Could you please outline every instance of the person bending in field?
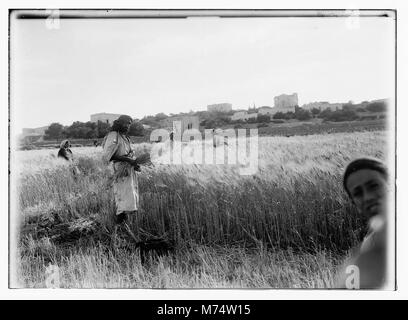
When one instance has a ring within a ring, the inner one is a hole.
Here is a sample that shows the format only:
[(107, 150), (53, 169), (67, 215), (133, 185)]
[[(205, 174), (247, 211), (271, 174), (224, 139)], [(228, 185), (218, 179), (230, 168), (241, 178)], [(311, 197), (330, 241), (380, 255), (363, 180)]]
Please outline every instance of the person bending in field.
[[(384, 164), (378, 160), (367, 158), (362, 158), (353, 161), (348, 165), (345, 171), (343, 181), (344, 188), (352, 202), (356, 206), (358, 213), (363, 215), (368, 221), (368, 232), (360, 246), (354, 252), (341, 269), (338, 279), (337, 287), (344, 288), (379, 289), (384, 285), (386, 280), (386, 268), (387, 218), (386, 220), (388, 185), (388, 175), (387, 170)], [(358, 280), (358, 284), (354, 283)]]
[(145, 157), (135, 159), (128, 133), (131, 124), (133, 120), (129, 115), (121, 115), (113, 124), (111, 130), (106, 137), (102, 145), (103, 149), (103, 156), (106, 163), (112, 163), (114, 172), (113, 188), (116, 206), (117, 208), (115, 217), (116, 223), (121, 223), (127, 220), (129, 214), (133, 214), (137, 212), (139, 207), (139, 194), (138, 181), (136, 171), (140, 171), (140, 164), (145, 164)]
[(58, 153), (58, 157), (61, 158), (62, 158), (68, 161), (73, 161), (73, 155), (71, 150), (70, 149), (71, 145), (69, 141), (70, 140), (63, 140), (60, 145), (60, 148)]
[(71, 146), (69, 140), (63, 140), (60, 145), (60, 148), (58, 153), (58, 157), (70, 162), (70, 167), (74, 176), (74, 179), (77, 179), (79, 174), (80, 174), (80, 171), (77, 166), (74, 162), (73, 154), (70, 148)]

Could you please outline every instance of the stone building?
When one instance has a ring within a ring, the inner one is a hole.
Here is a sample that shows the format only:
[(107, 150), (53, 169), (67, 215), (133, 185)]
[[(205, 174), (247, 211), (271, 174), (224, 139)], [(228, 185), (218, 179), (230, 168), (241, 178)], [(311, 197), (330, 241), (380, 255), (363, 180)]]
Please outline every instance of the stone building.
[(180, 116), (181, 126), (181, 133), (182, 133), (186, 130), (192, 129), (196, 129), (199, 130), (199, 117), (197, 116), (182, 116), (181, 118)]
[(44, 127), (32, 128), (24, 128), (22, 129), (22, 133), (23, 134), (19, 135), (19, 139), (23, 141), (25, 143), (39, 142), (44, 140), (45, 132), (48, 128), (50, 126), (42, 126)]
[(218, 103), (220, 104), (216, 104), (208, 105), (207, 107), (207, 111), (210, 112), (228, 112), (232, 111), (232, 104), (228, 103)]
[[(181, 135), (187, 130), (191, 129), (195, 129), (199, 130), (199, 117), (197, 116), (189, 116), (185, 115), (187, 116), (179, 116), (169, 117), (161, 121), (161, 127), (170, 131), (170, 132), (175, 131), (177, 131), (173, 133), (180, 133)], [(178, 125), (180, 122), (180, 128)]]
[(330, 103), (326, 101), (322, 101), (318, 102), (313, 102), (306, 104), (302, 105), (301, 108), (306, 110), (310, 110), (314, 108), (318, 109), (322, 111), (328, 108), (332, 110), (333, 111), (342, 109), (342, 107), (344, 103)]
[(263, 106), (258, 109), (258, 113), (261, 115), (272, 115), (274, 111), (274, 109), (268, 106)]
[(45, 127), (33, 128), (23, 128), (22, 131), (22, 135), (23, 137), (30, 136), (43, 136), (45, 135), (45, 131), (47, 130), (49, 126), (43, 126)]
[(283, 94), (278, 96), (275, 96), (274, 99), (274, 107), (280, 109), (282, 109), (294, 107), (298, 105), (298, 97), (297, 93), (293, 93), (292, 95)]
[(246, 111), (237, 111), (231, 116), (231, 120), (234, 121), (243, 120), (241, 121), (246, 121), (252, 118), (257, 118), (258, 114), (259, 113), (249, 113)]
[(118, 119), (119, 118), (121, 114), (103, 113), (98, 113), (96, 114), (92, 114), (90, 118), (91, 118), (90, 122), (95, 122), (95, 123), (99, 121), (106, 123), (107, 123), (110, 125), (112, 125), (114, 120)]

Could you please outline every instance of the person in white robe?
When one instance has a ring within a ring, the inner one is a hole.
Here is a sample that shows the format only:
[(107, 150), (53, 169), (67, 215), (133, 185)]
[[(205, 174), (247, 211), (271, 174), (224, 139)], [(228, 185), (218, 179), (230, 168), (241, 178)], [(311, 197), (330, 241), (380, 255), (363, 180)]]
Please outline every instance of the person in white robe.
[(135, 158), (134, 153), (131, 147), (131, 141), (127, 134), (132, 123), (132, 117), (125, 115), (121, 115), (114, 123), (111, 130), (105, 138), (103, 144), (103, 157), (106, 163), (112, 163), (114, 172), (113, 186), (116, 208), (116, 222), (121, 223), (127, 220), (129, 214), (137, 213), (139, 206), (139, 191), (137, 173), (140, 169), (138, 162)]

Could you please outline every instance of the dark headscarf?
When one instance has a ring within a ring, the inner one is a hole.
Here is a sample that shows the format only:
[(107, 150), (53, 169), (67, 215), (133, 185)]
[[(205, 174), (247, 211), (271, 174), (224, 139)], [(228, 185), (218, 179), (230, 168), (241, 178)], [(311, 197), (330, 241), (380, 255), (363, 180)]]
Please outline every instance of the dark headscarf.
[(60, 145), (60, 148), (58, 153), (58, 157), (64, 158), (64, 159), (69, 161), (73, 160), (73, 158), (72, 151), (68, 148), (71, 146), (69, 140), (63, 140)]
[(115, 131), (123, 133), (125, 130), (123, 124), (133, 120), (130, 116), (126, 115), (121, 115), (117, 120), (113, 121), (113, 125), (112, 126), (111, 131)]
[(368, 169), (378, 171), (387, 181), (388, 177), (388, 174), (386, 166), (380, 161), (374, 158), (359, 158), (349, 163), (345, 171), (343, 179), (343, 184), (344, 188), (349, 196), (350, 196), (349, 190), (348, 190), (346, 185), (348, 177), (353, 173), (363, 169)]

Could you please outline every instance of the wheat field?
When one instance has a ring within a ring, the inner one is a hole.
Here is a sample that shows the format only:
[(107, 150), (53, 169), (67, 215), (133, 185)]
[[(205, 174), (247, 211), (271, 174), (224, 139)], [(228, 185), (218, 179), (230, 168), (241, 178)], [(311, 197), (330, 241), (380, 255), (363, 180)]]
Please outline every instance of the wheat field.
[[(142, 168), (142, 172), (138, 174), (141, 204), (141, 211), (129, 220), (129, 226), (136, 238), (159, 237), (171, 241), (176, 249), (166, 256), (150, 255), (142, 266), (138, 249), (132, 250), (128, 239), (116, 230), (112, 217), (116, 210), (111, 185), (111, 169), (102, 163), (100, 147), (71, 148), (80, 174), (73, 174), (71, 166), (55, 157), (57, 150), (14, 151), (11, 182), (17, 190), (14, 208), (10, 213), (17, 221), (18, 229), (15, 250), (17, 259), (9, 271), (15, 274), (14, 287), (46, 287), (46, 266), (55, 264), (59, 269), (59, 286), (67, 288), (328, 288), (334, 285), (335, 272), (349, 250), (361, 240), (365, 231), (365, 223), (350, 204), (342, 187), (342, 172), (349, 161), (360, 156), (371, 156), (384, 159), (386, 154), (386, 131), (376, 131), (287, 137), (260, 137), (258, 171), (255, 175), (239, 176), (237, 165), (180, 165), (158, 164)], [(149, 152), (153, 145), (145, 143), (133, 146), (137, 153)]]

